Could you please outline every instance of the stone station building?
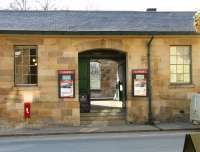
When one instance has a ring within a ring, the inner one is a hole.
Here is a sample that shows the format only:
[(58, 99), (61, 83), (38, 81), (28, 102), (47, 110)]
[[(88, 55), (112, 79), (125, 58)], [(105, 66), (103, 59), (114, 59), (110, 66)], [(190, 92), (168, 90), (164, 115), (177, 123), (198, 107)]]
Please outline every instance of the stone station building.
[[(0, 11), (0, 122), (13, 126), (24, 123), (24, 102), (31, 102), (31, 116), (28, 122), (33, 125), (44, 125), (60, 124), (72, 126), (79, 126), (81, 122), (81, 106), (80, 102), (81, 92), (80, 85), (89, 81), (88, 77), (82, 80), (83, 74), (86, 70), (81, 68), (81, 60), (87, 59), (87, 61), (108, 60), (115, 63), (115, 71), (122, 65), (121, 76), (122, 89), (123, 91), (122, 96), (123, 108), (125, 112), (124, 120), (128, 123), (146, 123), (149, 119), (149, 107), (152, 112), (150, 115), (154, 121), (162, 122), (185, 121), (189, 121), (189, 115), (191, 96), (200, 91), (200, 69), (199, 65), (200, 51), (200, 37), (195, 31), (193, 25), (193, 17), (196, 12), (137, 12), (103, 11), (101, 12), (95, 11)], [(59, 98), (58, 91), (58, 70), (75, 70), (74, 96), (70, 98)], [(132, 70), (139, 70), (145, 70), (150, 72), (147, 79), (151, 76), (147, 84), (147, 96), (133, 96), (133, 77)], [(95, 95), (99, 97), (104, 96), (109, 97), (108, 92), (115, 92), (114, 86), (105, 88)], [(106, 76), (113, 78), (113, 81), (117, 79), (115, 74)], [(151, 105), (148, 104), (151, 98)], [(90, 92), (90, 87), (86, 91)]]

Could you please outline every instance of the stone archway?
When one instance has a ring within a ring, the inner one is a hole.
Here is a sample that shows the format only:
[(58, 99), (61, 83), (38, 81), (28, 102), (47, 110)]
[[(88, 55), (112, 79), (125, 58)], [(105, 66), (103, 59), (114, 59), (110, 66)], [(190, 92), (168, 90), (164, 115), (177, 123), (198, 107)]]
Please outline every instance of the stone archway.
[(76, 48), (76, 49), (78, 53), (84, 52), (90, 50), (100, 49), (111, 50), (116, 50), (120, 52), (125, 52), (121, 50), (124, 50), (124, 46), (122, 40), (116, 39), (111, 39), (105, 38), (107, 39), (102, 39), (90, 40), (79, 42), (73, 46)]
[[(90, 80), (91, 82), (90, 75), (90, 62), (93, 61), (100, 61), (108, 60), (113, 61), (117, 63), (117, 67), (116, 74), (118, 76), (118, 80), (116, 79), (114, 86), (116, 87), (115, 91), (117, 91), (118, 99), (121, 103), (121, 107), (118, 107), (118, 109), (113, 109), (116, 110), (122, 109), (126, 107), (126, 100), (127, 96), (126, 85), (126, 53), (122, 51), (113, 49), (103, 48), (105, 49), (101, 49), (97, 48), (99, 49), (92, 49), (84, 51), (79, 52), (79, 93), (80, 109), (81, 113), (90, 113), (92, 109), (94, 111), (94, 107), (99, 109), (108, 110), (108, 107), (113, 107), (107, 105), (111, 103), (110, 101), (106, 102), (104, 101), (99, 105), (94, 104), (94, 101), (92, 100), (93, 105), (91, 102), (91, 89)], [(104, 87), (104, 92), (108, 92), (110, 88), (108, 87)], [(109, 67), (108, 69), (107, 74), (111, 73), (113, 73), (109, 71)], [(101, 113), (99, 111), (99, 116), (103, 114)], [(111, 77), (110, 80), (112, 79), (112, 75), (108, 75)], [(102, 101), (102, 97), (98, 98)], [(123, 120), (125, 123), (125, 115)], [(112, 102), (112, 104), (114, 105), (113, 103), (117, 103), (118, 102)], [(98, 118), (94, 117), (95, 121)], [(112, 100), (113, 101), (114, 101), (114, 96)], [(93, 109), (91, 108), (92, 104)], [(104, 116), (106, 114), (104, 113), (103, 113)], [(108, 65), (111, 69), (110, 65)], [(96, 100), (95, 103), (97, 103)], [(104, 120), (104, 118), (101, 119)], [(121, 113), (124, 114), (126, 113)], [(98, 103), (99, 104), (99, 100)]]

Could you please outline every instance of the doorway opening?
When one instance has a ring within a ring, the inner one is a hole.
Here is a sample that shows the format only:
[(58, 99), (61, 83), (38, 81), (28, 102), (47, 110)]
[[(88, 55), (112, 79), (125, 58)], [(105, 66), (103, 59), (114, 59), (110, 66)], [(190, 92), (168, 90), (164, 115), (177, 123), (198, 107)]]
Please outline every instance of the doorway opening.
[(122, 98), (120, 92), (122, 89), (120, 91), (120, 82), (119, 77), (118, 62), (114, 61), (115, 60), (103, 59), (94, 59), (90, 60), (90, 93), (91, 109), (97, 108), (100, 107), (117, 107), (122, 108)]
[[(117, 120), (121, 119), (125, 122), (125, 113), (127, 93), (126, 92), (126, 54), (123, 52), (115, 50), (99, 49), (91, 50), (79, 53), (79, 95), (81, 118), (83, 117), (84, 119), (93, 120), (97, 121), (100, 116), (102, 121), (106, 119), (113, 120), (110, 115), (114, 116)], [(93, 118), (87, 118), (92, 117)], [(110, 121), (113, 122), (115, 121)]]

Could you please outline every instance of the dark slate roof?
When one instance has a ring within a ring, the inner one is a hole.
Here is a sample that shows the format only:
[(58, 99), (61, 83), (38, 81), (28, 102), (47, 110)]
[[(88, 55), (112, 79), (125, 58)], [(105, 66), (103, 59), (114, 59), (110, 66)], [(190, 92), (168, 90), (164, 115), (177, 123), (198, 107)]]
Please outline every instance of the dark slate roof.
[(57, 32), (57, 34), (71, 34), (75, 33), (80, 34), (154, 34), (158, 33), (169, 34), (196, 34), (193, 25), (193, 17), (195, 12), (150, 12), (128, 11), (45, 11), (0, 11), (0, 33), (12, 33), (16, 32), (27, 33), (48, 33), (52, 34)]

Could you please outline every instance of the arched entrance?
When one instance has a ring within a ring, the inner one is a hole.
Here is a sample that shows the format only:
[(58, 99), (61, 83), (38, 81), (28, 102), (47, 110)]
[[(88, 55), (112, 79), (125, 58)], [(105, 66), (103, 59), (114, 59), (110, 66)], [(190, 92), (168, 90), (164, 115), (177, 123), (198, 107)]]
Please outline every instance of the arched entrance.
[[(100, 112), (112, 109), (112, 116), (116, 109), (120, 112), (125, 111), (126, 105), (127, 94), (126, 89), (126, 53), (117, 50), (107, 49), (92, 49), (79, 53), (79, 91), (80, 111), (82, 116), (90, 116), (90, 112), (94, 115), (100, 115), (108, 116)], [(125, 115), (124, 120), (125, 122)], [(95, 111), (95, 114), (93, 112)], [(96, 119), (98, 118), (93, 118)]]

